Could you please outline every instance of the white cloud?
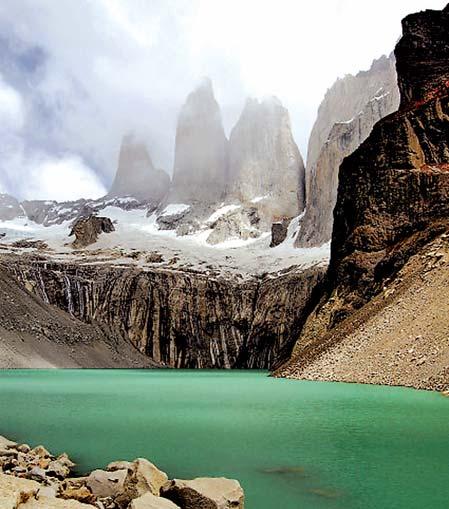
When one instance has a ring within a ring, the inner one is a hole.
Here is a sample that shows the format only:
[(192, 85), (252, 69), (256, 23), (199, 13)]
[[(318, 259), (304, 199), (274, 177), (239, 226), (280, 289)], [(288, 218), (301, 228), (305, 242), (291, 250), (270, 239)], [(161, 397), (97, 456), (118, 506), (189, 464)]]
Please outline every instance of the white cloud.
[(59, 159), (45, 158), (37, 161), (33, 160), (28, 163), (32, 165), (29, 169), (29, 179), (23, 191), (23, 197), (26, 199), (56, 199), (60, 201), (66, 201), (75, 200), (82, 197), (87, 198), (98, 198), (106, 194), (106, 190), (92, 170), (86, 166), (79, 157), (67, 155)]
[(21, 95), (14, 89), (5, 82), (1, 74), (0, 75), (0, 131), (15, 131), (20, 130), (23, 126), (25, 118), (23, 101)]
[[(425, 8), (441, 8), (447, 3), (443, 0), (379, 0), (369, 8), (359, 0), (316, 0), (309, 2), (293, 0), (82, 0), (6, 0), (0, 3), (0, 33), (5, 37), (29, 47), (41, 46), (46, 56), (45, 63), (29, 85), (26, 79), (20, 94), (0, 83), (0, 116), (11, 131), (24, 131), (21, 136), (23, 164), (14, 166), (17, 176), (9, 169), (7, 187), (28, 193), (29, 187), (25, 173), (33, 166), (28, 163), (40, 152), (53, 161), (58, 161), (61, 153), (71, 154), (60, 167), (77, 167), (73, 160), (78, 160), (78, 175), (87, 175), (79, 166), (94, 169), (100, 181), (106, 184), (111, 181), (117, 164), (117, 155), (122, 134), (132, 129), (147, 137), (155, 164), (171, 171), (177, 113), (186, 96), (201, 77), (206, 75), (212, 78), (228, 132), (237, 118), (247, 95), (277, 95), (290, 111), (296, 139), (304, 156), (309, 133), (322, 97), (338, 76), (368, 68), (373, 59), (391, 51), (401, 32), (400, 20), (406, 14)], [(44, 119), (31, 117), (30, 105), (37, 104), (36, 112), (45, 111)], [(46, 146), (36, 147), (36, 140)]]

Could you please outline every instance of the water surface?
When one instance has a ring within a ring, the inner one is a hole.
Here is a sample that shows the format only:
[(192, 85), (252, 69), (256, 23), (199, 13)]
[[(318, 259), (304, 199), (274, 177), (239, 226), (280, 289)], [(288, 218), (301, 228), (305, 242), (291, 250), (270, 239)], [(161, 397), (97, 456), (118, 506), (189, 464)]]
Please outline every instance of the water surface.
[(449, 400), (437, 394), (397, 388), (270, 379), (261, 371), (89, 370), (18, 370), (0, 372), (0, 434), (33, 444), (42, 443), (55, 452), (67, 451), (77, 462), (79, 473), (103, 466), (116, 459), (133, 459), (139, 456), (147, 457), (172, 477), (223, 476), (239, 479), (245, 490), (248, 509), (447, 509), (449, 505)]

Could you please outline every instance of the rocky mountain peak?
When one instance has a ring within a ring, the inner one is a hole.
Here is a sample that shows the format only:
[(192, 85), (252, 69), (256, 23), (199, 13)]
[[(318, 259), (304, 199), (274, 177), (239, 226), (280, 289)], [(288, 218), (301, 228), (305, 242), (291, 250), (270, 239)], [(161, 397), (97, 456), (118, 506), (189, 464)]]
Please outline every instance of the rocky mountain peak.
[(143, 201), (150, 201), (154, 203), (159, 203), (168, 191), (170, 179), (167, 173), (154, 167), (152, 160), (145, 143), (133, 134), (127, 134), (123, 138), (120, 150), (117, 172), (108, 195), (110, 197), (133, 197)]
[(449, 30), (449, 4), (443, 11), (428, 10), (409, 15), (402, 20), (403, 35), (395, 49), (395, 53), (397, 62), (398, 82), (401, 95), (401, 109), (406, 107), (413, 103), (429, 100), (436, 95), (446, 94), (449, 86), (449, 47), (447, 37)]
[(358, 148), (370, 133), (374, 124), (379, 120), (397, 109), (399, 101), (394, 55), (383, 56), (373, 62), (369, 70), (359, 72), (356, 76), (348, 75), (338, 80), (328, 91), (318, 111), (317, 119), (313, 127), (309, 143), (307, 166), (307, 199), (306, 212), (296, 242), (296, 247), (307, 247), (320, 245), (329, 241), (331, 236), (333, 219), (333, 210), (336, 203), (339, 167), (344, 158)]
[(208, 203), (218, 201), (223, 198), (227, 174), (228, 151), (227, 142), (222, 122), (221, 112), (215, 97), (210, 79), (204, 78), (199, 85), (188, 97), (179, 114), (176, 135), (173, 180), (169, 201), (173, 203), (191, 203), (197, 201)]
[(296, 216), (303, 210), (305, 197), (304, 180), (304, 165), (291, 131), (289, 112), (276, 97), (267, 97), (260, 101), (256, 99), (248, 99), (237, 123), (231, 133), (229, 147), (230, 156), (229, 163), (229, 196), (243, 203), (254, 203), (263, 208), (270, 216), (291, 217)]

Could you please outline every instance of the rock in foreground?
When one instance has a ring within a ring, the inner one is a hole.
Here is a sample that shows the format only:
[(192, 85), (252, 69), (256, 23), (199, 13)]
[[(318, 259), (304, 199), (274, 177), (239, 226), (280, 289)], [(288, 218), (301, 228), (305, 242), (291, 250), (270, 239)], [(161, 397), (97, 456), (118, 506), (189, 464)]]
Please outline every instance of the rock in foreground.
[(167, 484), (163, 489), (164, 496), (170, 499), (184, 509), (197, 509), (203, 507), (209, 509), (243, 509), (244, 505), (244, 496), (243, 491), (238, 481), (224, 478), (197, 478), (191, 481), (176, 479)]
[(190, 481), (169, 480), (167, 475), (146, 459), (140, 458), (133, 461), (117, 461), (108, 465), (107, 470), (95, 470), (86, 477), (70, 477), (72, 469), (75, 465), (65, 453), (55, 457), (41, 445), (32, 449), (26, 444), (18, 444), (0, 436), (0, 509), (7, 509), (197, 509), (201, 508), (220, 509), (243, 509), (244, 493), (238, 481), (221, 478), (200, 478)]

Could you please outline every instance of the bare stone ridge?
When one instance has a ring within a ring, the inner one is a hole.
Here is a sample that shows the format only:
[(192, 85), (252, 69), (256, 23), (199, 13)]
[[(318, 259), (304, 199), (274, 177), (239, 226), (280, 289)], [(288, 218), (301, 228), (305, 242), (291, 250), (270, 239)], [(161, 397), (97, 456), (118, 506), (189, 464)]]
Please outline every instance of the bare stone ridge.
[(229, 163), (229, 198), (233, 198), (244, 204), (259, 203), (270, 216), (270, 219), (297, 216), (305, 207), (305, 173), (303, 161), (292, 135), (289, 114), (277, 98), (271, 97), (260, 102), (255, 99), (248, 99), (239, 120), (231, 133), (229, 145), (230, 156)]
[[(311, 365), (316, 365), (330, 351), (331, 370), (335, 376), (337, 363), (349, 361), (340, 354), (351, 349), (346, 339), (375, 316), (375, 329), (366, 326), (355, 340), (357, 344), (351, 355), (361, 363), (369, 362), (373, 368), (370, 374), (351, 380), (395, 384), (401, 383), (421, 388), (449, 388), (447, 328), (447, 313), (443, 304), (435, 305), (447, 293), (449, 216), (449, 83), (444, 82), (449, 65), (447, 60), (449, 43), (448, 12), (447, 8), (443, 11), (424, 11), (407, 17), (403, 23), (404, 34), (396, 49), (398, 77), (401, 89), (401, 109), (378, 122), (365, 142), (352, 154), (345, 159), (340, 168), (337, 202), (335, 206), (327, 293), (309, 316), (296, 347), (292, 363), (283, 373), (301, 377)], [(395, 351), (400, 343), (410, 349), (407, 332), (416, 334), (417, 326), (429, 340), (415, 343), (413, 354), (420, 359), (415, 367), (409, 369), (399, 354), (389, 365), (385, 359), (392, 354), (378, 338), (383, 336), (393, 341)], [(414, 312), (408, 314), (414, 322), (397, 327), (400, 313), (409, 311), (405, 305), (413, 306)], [(371, 355), (362, 356), (367, 340), (371, 342)], [(322, 379), (323, 373), (312, 369), (307, 376)], [(427, 308), (418, 316), (423, 303), (435, 306), (429, 313)], [(400, 299), (388, 298), (396, 292), (403, 292)], [(382, 326), (382, 316), (391, 318)], [(439, 71), (436, 75), (430, 68), (435, 65)], [(377, 364), (373, 360), (373, 351), (378, 355)], [(393, 373), (399, 364), (403, 368)], [(422, 369), (427, 357), (429, 364)], [(393, 308), (385, 310), (389, 302)], [(435, 357), (430, 365), (430, 354)]]
[(133, 135), (127, 135), (123, 139), (120, 151), (117, 172), (108, 195), (110, 197), (133, 197), (142, 201), (149, 201), (157, 205), (165, 197), (168, 191), (170, 180), (168, 174), (162, 170), (156, 169), (154, 166), (146, 146)]
[(446, 91), (449, 84), (449, 48), (447, 35), (449, 31), (449, 4), (443, 11), (429, 10), (409, 15), (402, 20), (403, 36), (396, 46), (395, 51), (397, 62), (398, 80), (401, 96), (401, 109), (405, 107), (410, 103), (428, 100), (434, 95)]
[(320, 245), (329, 241), (331, 237), (333, 218), (333, 210), (336, 202), (338, 181), (338, 170), (344, 158), (358, 148), (370, 133), (373, 126), (376, 122), (390, 113), (397, 110), (399, 99), (394, 58), (392, 54), (374, 61), (370, 69), (359, 73), (355, 76), (348, 75), (338, 80), (328, 91), (319, 109), (317, 119), (313, 127), (309, 141), (307, 167), (307, 197), (306, 212), (295, 245), (299, 247), (308, 247)]
[(179, 115), (176, 134), (174, 167), (172, 187), (169, 198), (170, 203), (190, 203), (194, 202), (211, 203), (223, 200), (227, 175), (228, 145), (223, 126), (220, 109), (213, 92), (212, 85), (210, 79), (204, 79), (202, 83), (189, 95)]

